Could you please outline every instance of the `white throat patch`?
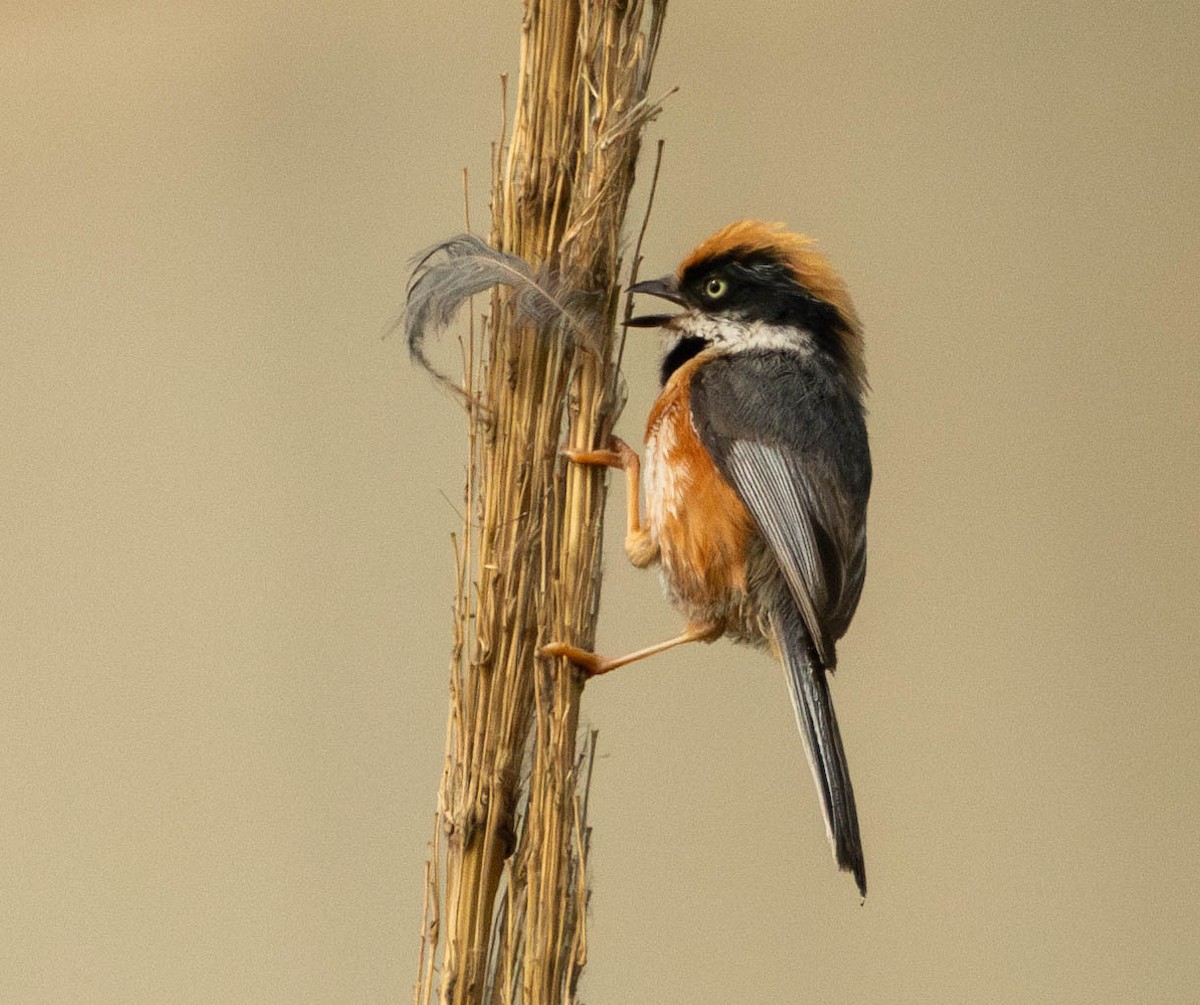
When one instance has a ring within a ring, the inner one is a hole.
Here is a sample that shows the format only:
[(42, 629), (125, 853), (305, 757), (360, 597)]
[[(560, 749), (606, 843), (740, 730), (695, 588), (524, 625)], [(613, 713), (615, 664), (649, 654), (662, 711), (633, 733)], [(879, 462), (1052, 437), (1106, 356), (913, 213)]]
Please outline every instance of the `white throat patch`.
[[(811, 355), (815, 349), (813, 338), (807, 330), (786, 325), (773, 325), (760, 321), (747, 321), (705, 314), (693, 310), (677, 316), (672, 321), (669, 331), (676, 336), (700, 338), (729, 352), (770, 349), (785, 349)], [(673, 345), (676, 340), (672, 339), (669, 344)]]

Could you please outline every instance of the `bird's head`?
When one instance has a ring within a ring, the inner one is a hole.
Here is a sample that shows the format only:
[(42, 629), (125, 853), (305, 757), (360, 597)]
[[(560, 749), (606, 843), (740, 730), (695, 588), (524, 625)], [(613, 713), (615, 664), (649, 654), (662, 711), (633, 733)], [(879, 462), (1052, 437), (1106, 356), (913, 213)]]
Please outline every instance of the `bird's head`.
[(780, 348), (807, 354), (822, 354), (860, 390), (866, 385), (860, 324), (846, 287), (827, 260), (813, 248), (811, 239), (785, 231), (780, 225), (744, 219), (711, 235), (686, 257), (675, 275), (638, 283), (630, 291), (661, 297), (684, 308), (681, 313), (638, 316), (626, 322), (635, 327), (663, 327), (677, 336), (676, 348), (691, 356), (712, 345), (730, 351), (754, 348)]

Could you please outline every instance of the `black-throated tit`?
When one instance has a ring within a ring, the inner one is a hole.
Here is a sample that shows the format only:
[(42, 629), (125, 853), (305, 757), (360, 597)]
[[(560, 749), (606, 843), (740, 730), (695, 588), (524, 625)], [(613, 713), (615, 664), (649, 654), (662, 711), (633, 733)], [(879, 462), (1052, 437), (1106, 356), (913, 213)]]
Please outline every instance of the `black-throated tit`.
[(679, 313), (633, 318), (631, 326), (664, 328), (671, 339), (661, 367), (662, 390), (649, 415), (645, 437), (647, 518), (642, 522), (639, 503), (640, 464), (635, 452), (618, 440), (610, 450), (567, 453), (574, 462), (622, 467), (628, 474), (628, 556), (640, 568), (659, 560), (668, 592), (689, 620), (683, 634), (614, 660), (558, 643), (543, 648), (544, 656), (566, 656), (593, 676), (690, 641), (711, 641), (722, 635), (770, 648), (783, 663), (836, 862), (852, 874), (865, 897), (865, 869), (854, 796), (826, 677), (836, 666), (836, 643), (848, 628), (863, 586), (866, 561), (866, 515), (871, 469), (862, 399), (866, 385), (860, 322), (842, 280), (807, 238), (749, 219), (732, 224), (705, 240), (686, 258), (675, 275), (634, 285), (631, 291), (659, 296), (681, 307)]

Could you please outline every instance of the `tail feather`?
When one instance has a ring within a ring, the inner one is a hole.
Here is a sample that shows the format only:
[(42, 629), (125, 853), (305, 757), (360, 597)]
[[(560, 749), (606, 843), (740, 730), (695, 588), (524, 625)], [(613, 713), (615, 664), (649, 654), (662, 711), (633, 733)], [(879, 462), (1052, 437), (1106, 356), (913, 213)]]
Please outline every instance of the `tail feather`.
[(775, 619), (777, 641), (787, 674), (789, 688), (806, 753), (820, 797), (827, 832), (838, 868), (851, 872), (862, 896), (866, 895), (865, 867), (854, 795), (836, 717), (828, 687), (826, 670), (817, 657), (799, 612), (792, 607)]

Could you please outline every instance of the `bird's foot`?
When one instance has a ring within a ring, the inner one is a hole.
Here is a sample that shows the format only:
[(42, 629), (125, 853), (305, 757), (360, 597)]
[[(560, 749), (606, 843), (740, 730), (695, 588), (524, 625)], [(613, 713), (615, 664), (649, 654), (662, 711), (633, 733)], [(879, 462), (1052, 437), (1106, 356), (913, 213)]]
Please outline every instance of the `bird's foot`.
[(591, 678), (615, 668), (612, 661), (607, 660), (595, 653), (564, 643), (556, 642), (547, 644), (539, 649), (538, 655), (547, 658), (565, 658), (581, 670), (586, 678)]
[(603, 466), (627, 469), (637, 461), (637, 454), (622, 440), (615, 436), (610, 439), (609, 449), (593, 450), (578, 450), (570, 448), (563, 448), (562, 453), (568, 460), (581, 465)]

